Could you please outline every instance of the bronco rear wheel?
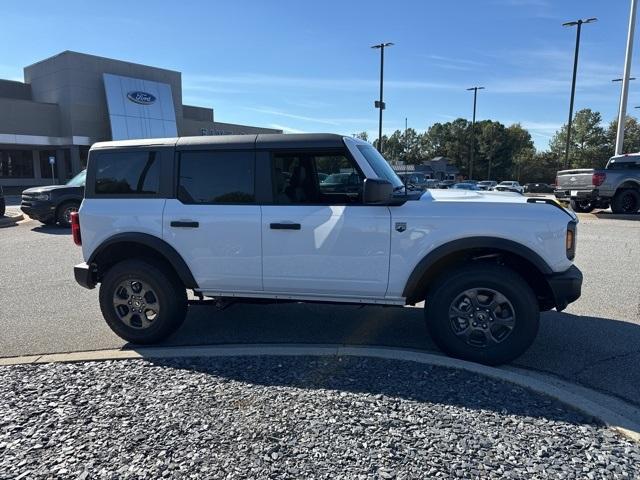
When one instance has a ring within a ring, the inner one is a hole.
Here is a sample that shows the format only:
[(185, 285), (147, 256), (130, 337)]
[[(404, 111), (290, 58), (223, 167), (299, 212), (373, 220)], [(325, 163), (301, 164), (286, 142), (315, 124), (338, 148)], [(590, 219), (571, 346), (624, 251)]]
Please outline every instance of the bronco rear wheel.
[(102, 314), (110, 328), (120, 337), (129, 342), (137, 344), (149, 344), (158, 342), (166, 338), (178, 329), (183, 322), (187, 311), (187, 300), (186, 289), (173, 274), (161, 265), (144, 260), (124, 260), (108, 270), (101, 283), (99, 295)]
[(536, 297), (527, 283), (515, 271), (503, 266), (484, 263), (479, 263), (474, 265), (464, 266), (442, 276), (434, 282), (435, 288), (428, 293), (425, 305), (425, 312), (427, 327), (436, 345), (447, 354), (462, 359), (492, 365), (509, 362), (520, 356), (531, 345), (537, 334), (539, 323), (539, 310)]

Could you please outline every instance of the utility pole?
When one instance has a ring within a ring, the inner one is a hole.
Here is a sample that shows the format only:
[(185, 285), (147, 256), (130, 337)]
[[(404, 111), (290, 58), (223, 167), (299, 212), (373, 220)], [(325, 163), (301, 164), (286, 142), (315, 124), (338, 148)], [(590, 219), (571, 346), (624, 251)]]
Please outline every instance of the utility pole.
[(581, 19), (574, 21), (563, 23), (562, 26), (577, 26), (575, 51), (574, 56), (572, 83), (570, 99), (569, 117), (568, 120), (566, 144), (565, 151), (565, 156), (564, 169), (568, 168), (568, 161), (570, 142), (572, 120), (574, 103), (576, 79), (577, 71), (580, 37), (582, 24), (591, 23), (597, 21), (597, 18), (593, 17), (585, 20)]
[(384, 48), (395, 45), (391, 42), (385, 42), (387, 43), (382, 43), (372, 46), (371, 48), (380, 50), (380, 91), (379, 100), (374, 102), (374, 106), (379, 109), (378, 147), (378, 151), (382, 154), (382, 123), (383, 111), (385, 108), (385, 104), (383, 100), (383, 90), (384, 68)]
[(633, 45), (633, 39), (635, 27), (637, 4), (637, 0), (631, 0), (631, 8), (629, 17), (629, 21), (627, 41), (625, 57), (625, 63), (622, 84), (622, 90), (619, 109), (615, 151), (615, 155), (621, 155), (623, 152), (624, 130), (626, 119), (626, 109), (628, 97), (628, 89), (629, 85)]
[(473, 102), (473, 115), (472, 119), (471, 140), (470, 154), (469, 171), (469, 179), (472, 179), (473, 175), (474, 149), (475, 151), (475, 129), (476, 113), (477, 95), (477, 91), (486, 88), (482, 86), (475, 86), (473, 87), (467, 88), (467, 91), (474, 91)]

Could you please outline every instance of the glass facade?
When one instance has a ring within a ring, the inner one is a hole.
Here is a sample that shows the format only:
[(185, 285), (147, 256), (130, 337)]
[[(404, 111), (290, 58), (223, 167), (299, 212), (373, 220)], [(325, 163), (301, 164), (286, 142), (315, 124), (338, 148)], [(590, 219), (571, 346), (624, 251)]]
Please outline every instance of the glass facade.
[(0, 178), (30, 178), (34, 177), (33, 155), (32, 150), (19, 150), (8, 149), (4, 150), (0, 150)]

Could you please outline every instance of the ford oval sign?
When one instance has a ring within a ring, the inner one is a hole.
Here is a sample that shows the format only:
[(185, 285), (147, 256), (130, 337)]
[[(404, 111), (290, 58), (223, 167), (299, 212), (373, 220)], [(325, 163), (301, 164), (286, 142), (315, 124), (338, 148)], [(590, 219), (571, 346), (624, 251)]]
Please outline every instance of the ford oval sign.
[(149, 105), (155, 103), (156, 97), (150, 93), (139, 91), (133, 91), (127, 93), (127, 98), (131, 101), (138, 104), (145, 105)]

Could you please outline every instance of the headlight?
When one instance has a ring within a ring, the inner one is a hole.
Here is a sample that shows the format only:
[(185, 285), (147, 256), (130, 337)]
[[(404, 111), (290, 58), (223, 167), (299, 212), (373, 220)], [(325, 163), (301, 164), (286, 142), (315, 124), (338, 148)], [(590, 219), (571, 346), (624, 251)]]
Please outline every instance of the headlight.
[(567, 226), (566, 237), (566, 254), (568, 259), (573, 260), (575, 256), (576, 248), (576, 238), (577, 228), (576, 230), (577, 225), (575, 221), (570, 221)]
[(50, 199), (50, 198), (49, 194), (43, 193), (41, 193), (34, 196), (35, 199), (41, 201), (46, 201)]

